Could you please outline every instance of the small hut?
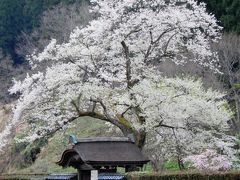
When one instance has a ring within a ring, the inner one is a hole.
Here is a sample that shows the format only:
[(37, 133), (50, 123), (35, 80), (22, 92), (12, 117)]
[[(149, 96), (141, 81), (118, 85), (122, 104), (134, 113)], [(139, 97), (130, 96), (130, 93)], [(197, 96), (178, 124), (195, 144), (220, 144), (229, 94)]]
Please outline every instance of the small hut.
[(98, 173), (110, 173), (112, 174), (117, 172), (117, 167), (121, 167), (125, 168), (125, 172), (129, 172), (133, 169), (140, 168), (149, 161), (147, 158), (145, 158), (140, 149), (128, 138), (117, 137), (113, 138), (100, 137), (98, 138), (86, 138), (80, 139), (73, 144), (72, 148), (65, 150), (62, 155), (61, 160), (57, 164), (64, 167), (72, 166), (78, 170), (78, 180), (98, 180)]

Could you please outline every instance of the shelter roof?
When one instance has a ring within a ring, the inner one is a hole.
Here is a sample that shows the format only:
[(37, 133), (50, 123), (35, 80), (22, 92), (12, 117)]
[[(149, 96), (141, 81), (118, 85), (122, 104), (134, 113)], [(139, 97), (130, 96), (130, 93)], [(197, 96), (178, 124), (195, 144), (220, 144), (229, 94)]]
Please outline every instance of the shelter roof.
[(77, 143), (70, 149), (64, 151), (61, 160), (57, 164), (64, 167), (69, 166), (86, 168), (91, 169), (96, 166), (121, 166), (132, 165), (141, 166), (149, 161), (142, 153), (140, 149), (131, 141), (127, 138), (118, 138), (120, 137), (112, 138), (106, 138), (100, 137), (102, 138), (89, 138), (79, 139)]

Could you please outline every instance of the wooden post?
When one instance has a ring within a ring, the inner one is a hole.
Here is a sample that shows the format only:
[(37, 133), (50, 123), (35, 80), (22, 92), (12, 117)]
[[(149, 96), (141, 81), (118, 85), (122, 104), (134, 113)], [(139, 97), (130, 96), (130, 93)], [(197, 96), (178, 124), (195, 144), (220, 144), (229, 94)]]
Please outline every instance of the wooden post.
[(98, 170), (91, 170), (91, 180), (98, 180)]
[(81, 171), (82, 170), (78, 169), (78, 180), (81, 180)]

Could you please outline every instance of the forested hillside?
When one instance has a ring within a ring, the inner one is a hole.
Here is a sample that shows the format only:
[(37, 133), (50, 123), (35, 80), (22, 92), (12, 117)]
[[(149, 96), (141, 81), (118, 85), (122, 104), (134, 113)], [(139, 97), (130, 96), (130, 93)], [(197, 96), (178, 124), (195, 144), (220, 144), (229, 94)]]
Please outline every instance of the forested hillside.
[[(32, 70), (29, 65), (26, 56), (34, 52), (41, 52), (52, 39), (56, 39), (58, 43), (68, 42), (70, 33), (76, 26), (85, 27), (91, 19), (95, 18), (96, 14), (90, 14), (88, 10), (89, 0), (0, 0), (0, 112), (4, 118), (11, 117), (10, 109), (10, 105), (14, 104), (20, 94), (10, 95), (8, 89), (13, 85), (12, 78), (19, 80), (25, 79), (26, 73), (32, 74), (45, 68), (49, 64), (44, 64), (38, 69)], [(176, 99), (186, 94), (185, 87), (192, 82), (198, 83), (203, 80), (200, 89), (204, 91), (209, 88), (209, 92), (215, 93), (215, 90), (219, 92), (224, 92), (226, 101), (223, 108), (225, 110), (230, 108), (229, 112), (232, 116), (228, 121), (232, 129), (232, 134), (237, 134), (240, 130), (240, 104), (239, 100), (240, 94), (240, 16), (240, 0), (197, 0), (200, 2), (205, 2), (209, 13), (213, 13), (217, 17), (219, 25), (224, 27), (222, 40), (217, 43), (211, 44), (211, 48), (219, 54), (219, 69), (222, 73), (216, 73), (205, 67), (198, 65), (192, 62), (177, 66), (172, 62), (161, 62), (158, 68), (162, 75), (171, 78), (181, 77), (185, 80), (182, 86), (175, 89), (165, 90), (166, 94), (179, 88), (181, 93), (170, 98), (175, 99), (180, 104), (181, 100)], [(48, 159), (43, 158), (47, 152), (46, 148), (42, 153), (40, 147), (46, 144), (46, 139), (43, 144), (41, 139), (34, 144), (15, 144), (14, 140), (9, 151), (5, 153), (5, 158), (0, 158), (0, 172), (34, 172), (43, 162), (40, 158), (32, 169), (31, 166), (38, 156), (48, 162)], [(91, 135), (102, 135), (106, 127), (101, 123), (94, 126), (91, 120), (89, 127), (79, 137)], [(0, 118), (0, 133), (7, 124), (7, 119)], [(154, 155), (158, 164), (163, 152), (159, 152)], [(41, 167), (43, 172), (48, 172), (53, 169), (46, 167)], [(16, 131), (17, 136), (22, 136), (21, 130), (21, 126)], [(96, 127), (100, 129), (100, 133), (93, 131)], [(76, 131), (79, 129), (74, 127), (68, 131)], [(84, 128), (87, 123), (84, 119), (84, 124), (79, 124)], [(1, 169), (1, 164), (7, 164), (9, 165)], [(153, 153), (150, 145), (149, 153)], [(197, 102), (193, 107), (198, 107)], [(60, 138), (55, 135), (54, 139)], [(165, 87), (175, 84), (171, 83)], [(61, 135), (66, 135), (64, 131)], [(26, 171), (22, 168), (28, 168)], [(189, 83), (185, 83), (188, 79)], [(220, 99), (216, 98), (216, 102)], [(27, 145), (27, 149), (23, 148)], [(174, 142), (169, 143), (174, 145)]]
[(2, 48), (4, 55), (9, 54), (13, 60), (14, 63), (16, 64), (20, 63), (24, 61), (24, 57), (19, 56), (15, 51), (17, 40), (18, 42), (18, 37), (22, 32), (29, 33), (35, 28), (40, 27), (40, 20), (43, 12), (48, 9), (59, 4), (59, 3), (68, 4), (75, 2), (75, 0), (20, 0), (22, 1), (16, 0), (1, 0), (0, 3), (0, 48)]
[(21, 75), (30, 69), (26, 60), (26, 56), (32, 53), (35, 49), (40, 50), (49, 43), (52, 38), (55, 38), (62, 42), (67, 40), (72, 29), (78, 26), (85, 24), (89, 21), (89, 16), (86, 9), (81, 8), (81, 3), (87, 3), (86, 1), (76, 0), (57, 0), (53, 1), (43, 0), (29, 0), (17, 1), (0, 0), (0, 75), (0, 79), (2, 84), (0, 87), (0, 101), (5, 102), (9, 102), (13, 97), (9, 97), (8, 89), (11, 85), (12, 78), (21, 79)]
[(201, 0), (206, 3), (209, 10), (209, 12), (213, 13), (218, 19), (223, 27), (225, 32), (232, 32), (240, 34), (240, 1), (238, 0)]

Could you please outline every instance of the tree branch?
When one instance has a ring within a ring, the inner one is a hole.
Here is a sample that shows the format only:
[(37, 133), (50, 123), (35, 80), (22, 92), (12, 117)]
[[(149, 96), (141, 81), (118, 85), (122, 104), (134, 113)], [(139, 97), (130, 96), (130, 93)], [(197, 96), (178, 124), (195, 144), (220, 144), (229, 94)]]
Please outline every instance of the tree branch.
[(173, 129), (182, 129), (186, 130), (186, 128), (182, 127), (176, 127), (169, 125), (163, 124), (164, 120), (161, 120), (158, 124), (153, 127), (154, 128), (163, 127)]
[(136, 27), (135, 29), (130, 31), (125, 37), (126, 40), (131, 34), (136, 33), (142, 30), (142, 28), (140, 28)]
[(128, 134), (132, 133), (132, 130), (127, 127), (123, 124), (117, 119), (114, 118), (109, 115), (107, 111), (107, 107), (104, 104), (101, 99), (95, 99), (97, 100), (92, 99), (90, 100), (96, 103), (99, 103), (103, 109), (104, 113), (104, 115), (100, 114), (101, 113), (91, 112), (84, 112), (79, 115), (82, 116), (88, 116), (99, 119), (105, 121), (109, 122), (114, 125), (121, 129), (124, 135), (128, 135)]
[(178, 34), (178, 32), (177, 32), (173, 34), (168, 40), (165, 46), (164, 50), (164, 54), (166, 54), (168, 46), (169, 46), (170, 42), (174, 36)]
[(155, 48), (164, 35), (176, 29), (176, 27), (172, 28), (170, 28), (161, 33), (155, 41), (153, 39), (152, 31), (150, 31), (150, 44), (148, 48), (146, 53), (145, 54), (144, 61), (145, 63), (147, 59)]
[(83, 67), (79, 65), (77, 65), (75, 61), (74, 61), (70, 58), (67, 59), (67, 60), (72, 63), (76, 65), (82, 70), (87, 73), (88, 73), (87, 68), (88, 67)]

